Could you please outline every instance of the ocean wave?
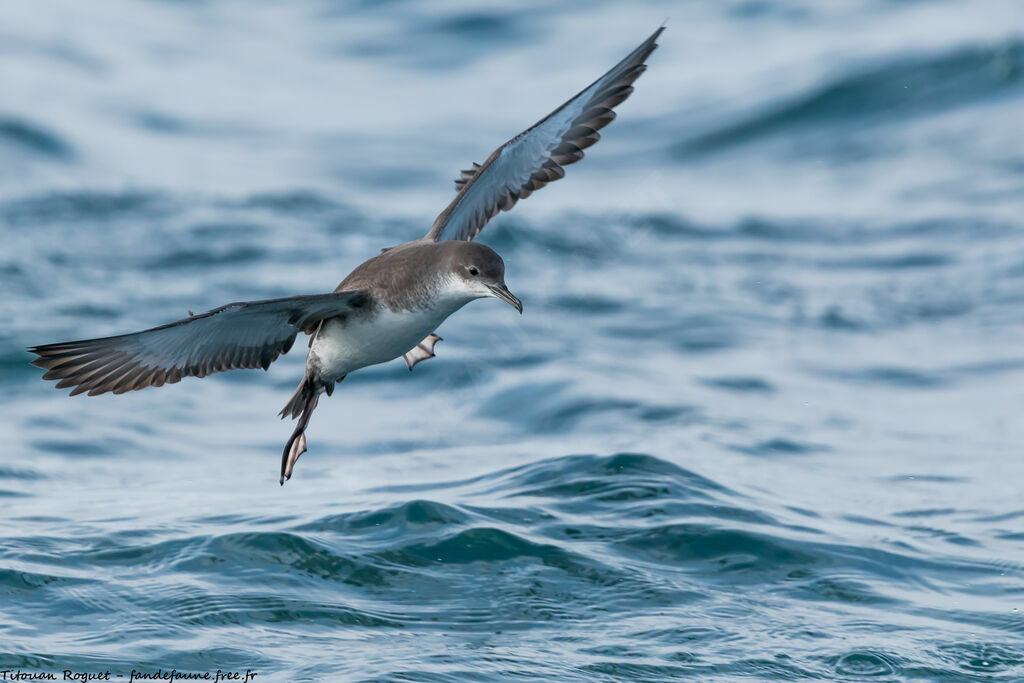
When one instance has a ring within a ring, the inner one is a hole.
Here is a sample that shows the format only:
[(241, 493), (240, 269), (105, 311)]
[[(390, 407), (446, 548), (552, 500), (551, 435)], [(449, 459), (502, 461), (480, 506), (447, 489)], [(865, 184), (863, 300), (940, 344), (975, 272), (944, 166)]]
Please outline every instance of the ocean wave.
[[(730, 596), (741, 586), (805, 603), (808, 609), (875, 609), (928, 612), (932, 618), (956, 620), (961, 612), (914, 606), (914, 598), (934, 585), (962, 579), (991, 580), (1001, 568), (980, 563), (926, 557), (910, 550), (835, 542), (819, 519), (801, 516), (798, 524), (784, 508), (760, 509), (764, 504), (672, 463), (647, 454), (623, 453), (609, 456), (573, 455), (543, 460), (470, 478), (434, 484), (380, 487), (375, 495), (397, 498), (396, 502), (306, 519), (243, 516), (196, 519), (196, 524), (244, 527), (212, 535), (165, 529), (140, 530), (118, 536), (36, 537), (0, 546), (0, 588), (51, 618), (74, 613), (80, 619), (107, 619), (114, 600), (132, 611), (117, 610), (109, 631), (91, 636), (93, 646), (125, 643), (150, 633), (175, 634), (206, 633), (212, 648), (223, 647), (234, 629), (346, 628), (379, 635), (417, 630), (529, 632), (540, 624), (586, 624), (597, 615), (617, 615), (620, 622), (600, 649), (584, 641), (572, 646), (587, 671), (725, 672), (721, 658), (746, 637), (738, 623), (761, 611), (754, 603), (739, 611)], [(843, 651), (827, 656), (819, 675), (907, 669), (950, 658), (960, 667), (1014, 671), (1021, 650), (994, 641), (915, 660), (867, 650)], [(697, 606), (709, 615), (731, 613), (738, 622), (668, 627), (664, 618), (657, 629), (639, 616), (650, 610), (678, 615)], [(665, 650), (645, 651), (642, 667), (620, 643), (664, 641)], [(730, 664), (749, 674), (782, 670), (756, 659)], [(287, 652), (263, 652), (264, 667), (294, 667)], [(16, 559), (11, 551), (28, 543), (33, 553)], [(805, 661), (782, 669), (817, 671)], [(994, 617), (980, 612), (972, 617), (988, 624)]]
[(68, 191), (47, 193), (38, 196), (24, 197), (4, 202), (0, 208), (0, 217), (13, 227), (25, 225), (87, 221), (106, 221), (127, 218), (155, 218), (174, 209), (167, 203), (165, 195), (132, 191), (124, 192)]
[(698, 135), (677, 144), (673, 149), (675, 154), (682, 157), (719, 152), (728, 148), (779, 134), (804, 134), (813, 129), (877, 124), (913, 117), (931, 116), (958, 107), (967, 106), (1018, 91), (1024, 82), (1024, 44), (1019, 40), (1010, 40), (1001, 44), (963, 47), (937, 54), (893, 58), (886, 62), (836, 77), (799, 96), (766, 108), (734, 123)]
[(71, 159), (74, 155), (73, 147), (57, 134), (35, 123), (21, 119), (0, 116), (0, 143), (5, 142), (22, 150), (41, 156), (63, 161)]

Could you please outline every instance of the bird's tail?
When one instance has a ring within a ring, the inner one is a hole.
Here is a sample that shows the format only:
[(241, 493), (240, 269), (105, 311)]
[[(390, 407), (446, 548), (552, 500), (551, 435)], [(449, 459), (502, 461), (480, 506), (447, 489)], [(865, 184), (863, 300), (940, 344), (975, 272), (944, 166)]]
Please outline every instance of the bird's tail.
[(293, 419), (299, 416), (308, 402), (311, 395), (317, 394), (317, 391), (311, 378), (306, 375), (295, 392), (279, 414), (282, 419), (289, 417)]
[[(286, 444), (282, 455), (280, 484), (283, 485), (286, 480), (290, 479), (294, 466), (299, 456), (307, 450), (306, 439), (304, 433), (307, 427), (311, 416), (317, 405), (320, 394), (324, 392), (333, 393), (324, 386), (320, 386), (307, 376), (302, 381), (296, 391), (280, 413), (280, 417), (299, 417), (299, 422)], [(333, 390), (334, 383), (332, 382), (329, 389)]]

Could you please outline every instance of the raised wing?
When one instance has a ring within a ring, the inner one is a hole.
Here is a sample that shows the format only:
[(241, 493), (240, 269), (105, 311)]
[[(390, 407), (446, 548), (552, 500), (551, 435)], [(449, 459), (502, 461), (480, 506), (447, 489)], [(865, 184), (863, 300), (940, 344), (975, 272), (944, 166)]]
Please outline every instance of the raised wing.
[(290, 349), (299, 331), (311, 333), (322, 320), (346, 315), (366, 305), (367, 295), (360, 291), (343, 292), (228, 304), (205, 313), (140, 332), (104, 338), (44, 345), (28, 349), (39, 356), (32, 364), (48, 370), (43, 379), (59, 379), (57, 388), (75, 387), (71, 395), (87, 392), (94, 395), (111, 391), (116, 394), (176, 382), (187, 376), (203, 377), (216, 372), (241, 368), (267, 368), (277, 357)]
[(502, 145), (481, 165), (462, 171), (461, 177), (455, 181), (458, 193), (453, 201), (436, 219), (426, 238), (437, 241), (474, 239), (489, 220), (501, 210), (508, 210), (518, 201), (547, 184), (564, 176), (564, 166), (579, 161), (584, 155), (583, 150), (600, 140), (598, 131), (616, 118), (613, 108), (629, 97), (633, 90), (632, 84), (646, 69), (645, 60), (657, 46), (655, 41), (666, 27), (661, 27), (637, 48), (602, 77), (532, 127)]

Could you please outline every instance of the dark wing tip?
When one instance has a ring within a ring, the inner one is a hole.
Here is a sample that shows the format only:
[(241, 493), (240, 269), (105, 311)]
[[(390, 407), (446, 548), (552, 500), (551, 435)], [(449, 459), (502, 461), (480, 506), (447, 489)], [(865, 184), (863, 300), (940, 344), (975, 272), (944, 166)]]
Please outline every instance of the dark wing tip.
[(41, 353), (36, 349), (39, 347), (28, 348), (29, 352), (37, 355), (39, 357), (30, 360), (30, 364), (36, 367), (44, 369), (48, 369), (47, 358)]
[(70, 353), (69, 345), (74, 343), (63, 342), (65, 343), (58, 343), (28, 347), (29, 352), (35, 354), (37, 358), (30, 360), (31, 365), (48, 370), (52, 369), (73, 357), (74, 354)]

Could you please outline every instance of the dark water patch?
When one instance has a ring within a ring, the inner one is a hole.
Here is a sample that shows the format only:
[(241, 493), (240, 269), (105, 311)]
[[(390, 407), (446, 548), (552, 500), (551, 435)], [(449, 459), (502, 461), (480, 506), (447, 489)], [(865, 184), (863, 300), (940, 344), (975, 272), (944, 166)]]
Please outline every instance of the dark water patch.
[(776, 255), (752, 254), (748, 253), (740, 256), (739, 261), (760, 271), (744, 279), (740, 285), (740, 289), (759, 304), (772, 307), (799, 307), (807, 294), (802, 288), (791, 281), (764, 274), (764, 270), (768, 268), (780, 268), (784, 266), (786, 259)]
[(948, 562), (941, 558), (925, 558), (915, 554), (889, 551), (867, 546), (845, 545), (780, 536), (781, 525), (764, 526), (760, 531), (723, 525), (679, 521), (630, 531), (617, 537), (610, 545), (625, 555), (704, 577), (705, 581), (777, 585), (781, 582), (795, 582), (785, 588), (810, 599), (821, 600), (831, 592), (832, 598), (839, 601), (878, 603), (892, 599), (876, 592), (868, 582), (901, 583), (908, 586), (931, 585), (924, 577), (957, 577), (963, 580), (992, 576), (992, 569), (983, 563), (967, 562)]
[(38, 296), (43, 289), (27, 266), (14, 263), (0, 263), (0, 285), (11, 295), (15, 295), (31, 297)]
[(106, 221), (130, 218), (157, 217), (175, 209), (166, 198), (155, 194), (138, 192), (108, 193), (85, 191), (71, 191), (48, 194), (9, 201), (0, 206), (0, 217), (13, 226), (84, 221)]
[(746, 679), (761, 681), (779, 680), (783, 681), (800, 680), (826, 680), (830, 678), (815, 670), (803, 667), (791, 661), (787, 654), (777, 654), (774, 659), (754, 657), (743, 657), (724, 663), (701, 668), (695, 671), (710, 677), (719, 676), (726, 676), (725, 680), (736, 679), (742, 680)]
[(1024, 368), (1024, 358), (1005, 358), (999, 359), (989, 360), (955, 366), (948, 370), (954, 374), (964, 376), (981, 376), (998, 375), (1006, 373), (1014, 373), (1018, 372)]
[(675, 238), (706, 239), (712, 239), (721, 238), (727, 234), (724, 230), (696, 224), (682, 216), (676, 214), (654, 213), (631, 216), (627, 215), (618, 219), (630, 229), (645, 230), (659, 236)]
[[(613, 231), (606, 216), (576, 213), (553, 226), (547, 223), (537, 223), (514, 217), (497, 216), (487, 227), (487, 244), (505, 256), (523, 251), (535, 254), (534, 258), (547, 259), (554, 255), (561, 255), (567, 264), (579, 264), (584, 267), (588, 264), (604, 264), (620, 262), (625, 257), (621, 236)], [(563, 229), (567, 224), (572, 224), (573, 230)]]
[(595, 399), (588, 398), (564, 402), (546, 415), (545, 419), (538, 424), (538, 428), (543, 431), (562, 430), (574, 424), (587, 417), (603, 413), (620, 413), (634, 411), (638, 406), (637, 402), (629, 400), (610, 398)]
[(106, 306), (101, 306), (89, 303), (77, 303), (60, 306), (57, 310), (60, 314), (75, 318), (83, 318), (92, 319), (111, 320), (119, 318), (123, 316), (123, 311), (119, 309)]
[(832, 449), (822, 444), (807, 443), (779, 437), (767, 440), (748, 446), (734, 446), (733, 449), (750, 455), (761, 456), (794, 455), (804, 455), (828, 451)]
[(980, 217), (969, 212), (962, 215), (948, 216), (893, 223), (885, 227), (884, 231), (876, 235), (880, 241), (889, 237), (899, 240), (906, 238), (928, 238), (934, 240), (957, 242), (970, 242), (994, 240), (1002, 240), (1013, 237), (1021, 229), (1016, 224)]
[(652, 316), (626, 324), (613, 324), (604, 327), (603, 334), (620, 339), (656, 339), (663, 340), (675, 348), (686, 353), (701, 354), (724, 351), (740, 344), (742, 340), (741, 328), (747, 327), (738, 320), (707, 314), (696, 314), (680, 316), (676, 314), (662, 316), (652, 310)]
[[(527, 369), (542, 366), (547, 362), (549, 357), (545, 353), (528, 351), (524, 346), (513, 351), (503, 351), (495, 350), (491, 358), (503, 368), (514, 369)], [(467, 383), (458, 384), (467, 387), (469, 382), (478, 382), (487, 375), (489, 370), (493, 370), (493, 366), (473, 368), (472, 373), (473, 377), (466, 376)]]
[(256, 514), (250, 513), (228, 513), (200, 516), (192, 519), (191, 523), (198, 525), (224, 526), (229, 525), (257, 525), (261, 526), (282, 525), (296, 521), (296, 516), (291, 514), (280, 514), (272, 512), (261, 513)]
[(829, 306), (819, 317), (818, 321), (821, 326), (828, 329), (852, 331), (861, 331), (869, 328), (869, 323), (843, 310), (842, 306), (838, 305)]
[(513, 560), (532, 559), (556, 566), (573, 566), (582, 561), (571, 553), (555, 545), (537, 543), (500, 529), (483, 527), (464, 530), (440, 541), (410, 544), (398, 550), (387, 550), (375, 556), (391, 565), (406, 567), (423, 567), (439, 563), (447, 565), (483, 562), (507, 562)]
[(181, 119), (170, 114), (149, 110), (143, 110), (132, 115), (132, 119), (136, 125), (152, 133), (173, 135), (185, 133), (190, 131), (192, 127)]
[(0, 353), (0, 386), (22, 382), (33, 379), (38, 379), (40, 370), (29, 364), (34, 356), (23, 350), (12, 350)]
[[(343, 53), (348, 57), (371, 58), (388, 58), (402, 61), (410, 67), (421, 70), (450, 70), (467, 66), (467, 51), (471, 51), (475, 60), (480, 60), (489, 52), (505, 50), (510, 46), (532, 37), (521, 17), (511, 12), (479, 11), (461, 11), (437, 20), (430, 19), (419, 22), (415, 32), (401, 33), (392, 32), (372, 40), (362, 40), (345, 49)], [(426, 49), (410, 51), (409, 44), (422, 45)]]
[(490, 489), (508, 496), (525, 496), (560, 499), (576, 502), (584, 498), (615, 501), (626, 492), (633, 497), (639, 490), (647, 497), (670, 496), (674, 498), (690, 498), (705, 499), (713, 493), (726, 493), (727, 489), (701, 476), (650, 455), (623, 453), (605, 457), (589, 455), (566, 456), (524, 466), (500, 473), (491, 478), (499, 487)]
[(482, 39), (488, 42), (502, 39), (509, 40), (518, 38), (522, 32), (518, 30), (517, 18), (512, 15), (475, 11), (455, 15), (434, 23), (429, 30), (459, 39), (469, 38), (475, 42)]
[(813, 571), (794, 570), (786, 577), (794, 584), (786, 586), (786, 592), (794, 597), (805, 600), (842, 603), (857, 605), (882, 606), (895, 606), (901, 604), (900, 601), (881, 595), (864, 582), (842, 577), (817, 577)]
[(254, 580), (258, 577), (261, 582), (273, 582), (283, 580), (281, 574), (290, 574), (294, 571), (308, 578), (340, 582), (360, 582), (361, 569), (364, 581), (368, 572), (371, 584), (385, 583), (375, 569), (334, 551), (331, 547), (300, 534), (281, 531), (243, 532), (220, 535), (209, 540), (200, 551), (184, 555), (173, 564), (176, 570), (215, 575), (251, 575)]
[(32, 524), (36, 523), (49, 524), (58, 524), (71, 522), (66, 518), (48, 515), (31, 515), (27, 516), (13, 517), (11, 521), (19, 522), (23, 522)]
[(598, 661), (581, 667), (583, 674), (597, 676), (611, 676), (614, 680), (649, 681), (677, 679), (687, 674), (688, 667), (613, 661)]
[(191, 136), (217, 142), (255, 133), (247, 118), (231, 121), (216, 121), (209, 118), (196, 117), (188, 118), (168, 112), (145, 107), (124, 112), (125, 119), (142, 132), (158, 136)]
[(59, 439), (49, 438), (33, 440), (29, 443), (33, 448), (49, 453), (79, 457), (104, 457), (128, 454), (132, 451), (132, 442), (126, 439), (112, 438), (93, 439), (87, 442), (76, 439)]
[(221, 239), (231, 240), (236, 239), (250, 239), (264, 236), (270, 232), (270, 228), (262, 225), (252, 223), (232, 221), (222, 221), (196, 224), (190, 228), (190, 233), (198, 240), (203, 241)]
[[(669, 245), (681, 241), (709, 242), (708, 247), (713, 249), (716, 242), (729, 243), (741, 242), (819, 245), (839, 247), (890, 248), (879, 254), (847, 254), (845, 249), (829, 251), (828, 258), (810, 259), (807, 263), (825, 268), (896, 270), (941, 269), (961, 262), (958, 256), (964, 244), (977, 244), (982, 241), (1013, 242), (1021, 232), (1017, 224), (970, 215), (903, 221), (896, 219), (873, 219), (838, 220), (826, 217), (798, 217), (784, 218), (749, 215), (729, 223), (696, 223), (681, 214), (642, 213), (619, 216), (610, 221), (607, 216), (577, 215), (573, 223), (587, 227), (580, 231), (591, 243), (604, 244), (621, 251), (624, 242), (629, 245), (629, 235), (636, 232), (651, 232)], [(787, 254), (770, 251), (717, 255), (726, 263), (746, 263), (751, 265), (780, 266), (792, 262)], [(529, 224), (510, 226), (508, 242), (523, 240), (523, 229), (530, 230)], [(957, 245), (951, 250), (936, 249), (935, 244)], [(621, 224), (621, 234), (609, 227)]]
[(799, 221), (779, 222), (756, 217), (749, 217), (740, 221), (734, 228), (734, 232), (737, 236), (769, 241), (800, 241), (823, 240), (831, 242), (843, 235), (843, 231), (837, 231), (831, 226), (825, 226), (805, 221)]
[(6, 143), (36, 154), (58, 160), (68, 160), (74, 156), (72, 146), (56, 134), (38, 125), (24, 120), (0, 116), (0, 143)]
[(1024, 509), (1001, 513), (994, 515), (980, 515), (974, 518), (974, 521), (986, 523), (994, 522), (1009, 521), (1019, 519), (1024, 519)]
[[(527, 624), (516, 626), (524, 620), (577, 622), (592, 619), (602, 612), (627, 612), (633, 609), (691, 604), (701, 599), (700, 593), (619, 565), (606, 562), (587, 549), (579, 553), (554, 543), (540, 543), (510, 532), (490, 527), (475, 527), (441, 539), (431, 539), (369, 554), (367, 558), (376, 566), (403, 570), (401, 584), (430, 585), (443, 592), (451, 591), (451, 586), (473, 585), (478, 595), (468, 598), (466, 606), (454, 609), (455, 616), (447, 619), (453, 626), (464, 628), (474, 623), (502, 624), (502, 628), (530, 628)], [(490, 577), (486, 584), (479, 584), (480, 573)]]
[[(735, 495), (712, 481), (660, 459), (640, 454), (619, 454), (612, 456), (577, 455), (551, 459), (465, 480), (432, 484), (382, 487), (376, 490), (390, 493), (456, 489), (513, 500), (531, 498), (545, 500), (547, 506), (567, 511), (586, 510), (590, 514), (602, 511), (642, 518), (646, 516), (704, 514), (721, 518), (766, 523), (770, 518), (728, 505), (714, 506), (709, 501), (717, 495)], [(519, 507), (499, 512), (488, 507), (482, 508), (470, 508), (487, 519), (520, 525), (533, 520), (556, 521), (550, 514), (540, 512), (532, 507)], [(578, 535), (583, 532), (572, 525), (550, 527), (547, 532), (559, 537)], [(469, 523), (463, 512), (442, 509), (449, 525)]]
[(891, 60), (878, 66), (837, 77), (809, 92), (738, 122), (679, 143), (672, 149), (678, 157), (710, 153), (780, 133), (801, 132), (811, 127), (842, 126), (856, 122), (861, 125), (932, 115), (954, 108), (978, 103), (1019, 89), (1024, 78), (1024, 43), (1014, 40), (1003, 44), (959, 48), (943, 54), (907, 57)]
[[(27, 425), (38, 431), (73, 431), (78, 429), (78, 421), (72, 419), (50, 415), (43, 415), (30, 417), (26, 421)], [(40, 369), (32, 367), (39, 373)]]
[(520, 385), (495, 394), (482, 403), (478, 408), (482, 414), (501, 420), (530, 425), (532, 430), (539, 432), (557, 432), (588, 418), (603, 414), (613, 414), (633, 411), (638, 408), (638, 402), (622, 399), (567, 396), (565, 390), (568, 386), (563, 383), (549, 383), (542, 386), (531, 384)]
[[(369, 193), (376, 192), (385, 187), (391, 192), (398, 193), (405, 189), (412, 190), (421, 188), (437, 175), (424, 169), (399, 162), (388, 162), (383, 160), (375, 167), (365, 167), (358, 175), (346, 177), (346, 181), (351, 185), (350, 191), (357, 191), (364, 190)], [(425, 232), (427, 223), (418, 223), (416, 229), (409, 232), (399, 241), (403, 242), (413, 237), (420, 236)], [(384, 245), (389, 245), (385, 237)], [(345, 173), (339, 170), (339, 175)]]
[(975, 540), (954, 532), (942, 529), (917, 525), (911, 525), (904, 528), (913, 535), (924, 535), (932, 538), (936, 538), (956, 545), (974, 547), (981, 547), (982, 544)]
[(807, 518), (816, 519), (820, 519), (822, 515), (812, 510), (808, 509), (794, 506), (787, 506), (786, 509)]
[(784, 524), (766, 512), (733, 504), (726, 500), (710, 499), (687, 500), (669, 487), (656, 488), (652, 486), (623, 484), (615, 489), (600, 491), (596, 495), (579, 499), (565, 499), (545, 506), (553, 511), (603, 513), (601, 518), (610, 520), (609, 525), (583, 524), (549, 524), (543, 528), (549, 537), (559, 540), (566, 538), (583, 541), (612, 541), (630, 536), (637, 526), (647, 527), (661, 520), (688, 520), (695, 521), (712, 520), (740, 525), (752, 525), (814, 534), (821, 533), (807, 527)]
[(895, 512), (891, 515), (895, 517), (920, 518), (928, 518), (940, 516), (944, 517), (953, 515), (961, 511), (954, 508), (929, 508), (925, 509), (917, 509)]
[(295, 528), (296, 531), (310, 532), (359, 533), (371, 533), (378, 538), (381, 533), (386, 532), (401, 535), (413, 533), (422, 533), (436, 528), (465, 525), (471, 521), (471, 517), (457, 508), (440, 503), (427, 500), (414, 500), (376, 510), (372, 510), (329, 516)]
[(729, 16), (748, 21), (761, 21), (769, 19), (779, 19), (789, 22), (803, 24), (814, 16), (814, 10), (808, 7), (799, 7), (780, 4), (763, 0), (742, 0), (742, 1), (730, 4), (727, 11)]
[(305, 598), (289, 598), (263, 594), (257, 595), (238, 595), (220, 598), (201, 592), (198, 596), (177, 594), (162, 602), (161, 606), (167, 617), (186, 629), (199, 626), (206, 627), (238, 626), (249, 629), (259, 624), (269, 625), (302, 624), (323, 628), (354, 627), (377, 628), (402, 628), (403, 622), (346, 605)]
[(907, 368), (884, 366), (866, 368), (855, 370), (839, 370), (819, 369), (812, 372), (821, 376), (865, 384), (873, 384), (912, 389), (933, 389), (948, 385), (948, 380), (936, 374)]
[(52, 60), (54, 67), (72, 67), (81, 73), (90, 76), (97, 76), (107, 73), (108, 63), (98, 55), (71, 41), (54, 36), (51, 40), (39, 39), (26, 33), (0, 33), (0, 50), (7, 55), (16, 55), (21, 58), (35, 59), (41, 57), (46, 60)]
[(251, 245), (243, 245), (224, 249), (207, 248), (181, 249), (164, 254), (147, 262), (144, 267), (156, 270), (169, 270), (203, 268), (212, 266), (227, 265), (238, 265), (262, 261), (268, 257), (268, 253), (265, 249)]
[(775, 387), (767, 381), (758, 377), (736, 376), (726, 376), (719, 377), (699, 379), (700, 383), (710, 387), (743, 393), (771, 393), (775, 391)]
[(95, 580), (35, 572), (10, 568), (0, 568), (0, 595), (5, 594), (25, 599), (39, 591), (46, 592), (43, 589), (77, 586), (95, 585)]
[(680, 406), (665, 405), (661, 406), (643, 406), (639, 407), (634, 411), (637, 418), (645, 422), (672, 422), (677, 423), (684, 422), (695, 422), (700, 419), (701, 413), (695, 406)]
[(616, 313), (622, 309), (624, 305), (622, 301), (606, 297), (596, 296), (562, 295), (549, 300), (548, 304), (552, 307), (576, 313), (599, 315), (608, 315)]
[(644, 640), (672, 644), (685, 644), (689, 646), (696, 646), (700, 644), (709, 644), (716, 641), (727, 640), (734, 638), (734, 634), (722, 628), (700, 625), (689, 625), (685, 626), (672, 626), (645, 630), (637, 632), (635, 636)]
[(872, 295), (875, 317), (873, 324), (877, 327), (888, 327), (910, 325), (920, 323), (926, 324), (967, 315), (972, 313), (985, 304), (966, 293), (958, 290), (960, 286), (942, 282), (935, 282), (904, 292), (896, 292), (879, 290)]
[(954, 262), (952, 255), (936, 253), (905, 253), (897, 255), (862, 256), (840, 259), (820, 260), (817, 265), (822, 268), (827, 269), (847, 268), (851, 269), (892, 270), (944, 267)]
[(582, 648), (580, 652), (590, 655), (595, 655), (605, 657), (609, 657), (629, 659), (635, 659), (647, 657), (646, 653), (635, 649), (620, 645), (597, 645), (590, 647)]
[(804, 567), (819, 563), (822, 559), (804, 548), (803, 544), (745, 530), (717, 528), (704, 525), (680, 523), (663, 525), (633, 532), (615, 544), (620, 550), (657, 563), (674, 564), (689, 571), (741, 574), (748, 574), (754, 581), (768, 581), (773, 575), (784, 574), (796, 567)]
[[(619, 219), (629, 231), (647, 230), (663, 238), (703, 241), (753, 241), (769, 243), (848, 244), (869, 244), (902, 236), (901, 227), (875, 227), (866, 225), (859, 221), (841, 222), (824, 218), (809, 219), (797, 217), (782, 219), (753, 215), (745, 216), (731, 223), (721, 224), (699, 224), (681, 215), (654, 213), (625, 216)], [(740, 262), (769, 265), (784, 262), (784, 256), (771, 253), (741, 254)], [(606, 218), (589, 219), (599, 224), (606, 222)]]
[(254, 194), (240, 202), (239, 207), (261, 209), (289, 216), (317, 214), (342, 210), (350, 212), (354, 210), (325, 197), (314, 191), (297, 189), (289, 191), (265, 192)]
[(116, 538), (106, 537), (89, 541), (89, 547), (83, 551), (62, 553), (71, 565), (99, 567), (107, 567), (109, 571), (120, 571), (161, 573), (194, 556), (204, 544), (205, 539), (194, 537), (181, 538), (162, 541), (150, 544), (144, 543), (150, 535), (146, 534), (137, 538), (127, 538), (120, 541)]
[[(838, 226), (826, 222), (801, 219), (778, 220), (755, 216), (746, 216), (730, 224), (721, 225), (696, 223), (682, 215), (657, 213), (621, 216), (617, 218), (627, 231), (648, 231), (663, 239), (705, 241), (721, 241), (754, 240), (768, 242), (811, 242), (831, 243), (863, 240), (864, 231), (856, 226)], [(608, 220), (602, 217), (580, 218), (600, 225)], [(766, 259), (775, 255), (764, 255)]]
[(857, 524), (869, 526), (888, 527), (894, 527), (892, 523), (872, 517), (858, 514), (848, 514), (842, 515), (842, 519)]

